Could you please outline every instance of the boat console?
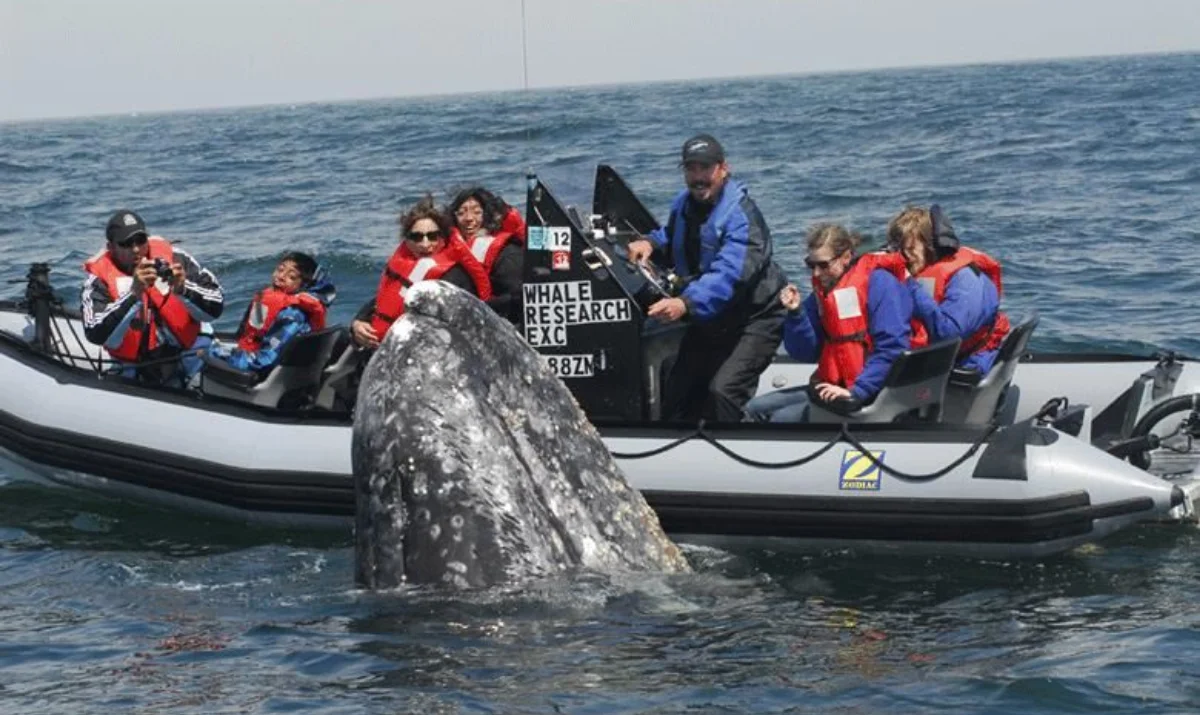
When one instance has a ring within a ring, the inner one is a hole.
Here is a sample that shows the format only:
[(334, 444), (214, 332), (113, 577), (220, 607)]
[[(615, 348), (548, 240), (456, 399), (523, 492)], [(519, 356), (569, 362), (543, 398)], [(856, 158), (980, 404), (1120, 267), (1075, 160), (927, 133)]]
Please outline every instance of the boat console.
[(569, 387), (585, 412), (594, 420), (640, 421), (662, 419), (662, 380), (678, 349), (686, 325), (664, 324), (646, 317), (646, 310), (657, 300), (678, 293), (679, 282), (649, 265), (634, 264), (626, 258), (627, 242), (658, 227), (652, 216), (610, 167), (599, 167), (592, 211), (563, 205), (537, 177), (529, 176), (526, 219), (527, 223), (520, 330), (557, 376)]

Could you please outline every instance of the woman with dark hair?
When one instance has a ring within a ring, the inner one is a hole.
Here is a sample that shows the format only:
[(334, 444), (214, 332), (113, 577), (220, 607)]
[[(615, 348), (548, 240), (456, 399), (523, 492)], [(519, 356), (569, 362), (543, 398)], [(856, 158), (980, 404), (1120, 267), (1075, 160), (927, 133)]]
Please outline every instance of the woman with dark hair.
[(485, 269), (472, 255), (462, 240), (452, 236), (453, 227), (450, 218), (436, 206), (432, 197), (427, 195), (400, 218), (401, 241), (385, 268), (376, 294), (357, 314), (351, 324), (351, 336), (360, 347), (376, 348), (392, 324), (404, 311), (404, 297), (410, 285), (423, 280), (442, 280), (468, 291), (485, 301), (491, 299), (491, 287)]
[(527, 229), (520, 213), (483, 187), (476, 186), (460, 190), (452, 201), (449, 208), (455, 220), (457, 234), (465, 241), (473, 256), (482, 263), (489, 276), (493, 290), (493, 296), (489, 303), (497, 313), (516, 323), (520, 322), (519, 308), (523, 273), (523, 245)]

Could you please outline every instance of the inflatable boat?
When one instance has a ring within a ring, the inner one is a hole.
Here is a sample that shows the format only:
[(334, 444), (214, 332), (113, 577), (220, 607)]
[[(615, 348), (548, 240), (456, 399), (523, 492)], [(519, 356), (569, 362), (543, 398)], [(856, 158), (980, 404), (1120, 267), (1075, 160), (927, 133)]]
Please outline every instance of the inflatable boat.
[[(647, 214), (613, 171), (601, 166), (591, 214), (562, 206), (536, 178), (529, 184), (525, 335), (574, 393), (634, 485), (642, 491), (668, 531), (685, 540), (760, 544), (781, 549), (837, 548), (969, 555), (993, 558), (1038, 557), (1090, 542), (1142, 521), (1192, 519), (1199, 450), (1191, 446), (1200, 428), (1200, 366), (1178, 357), (1032, 355), (1027, 348), (1037, 317), (1017, 322), (988, 376), (954, 374), (955, 342), (907, 352), (896, 364), (876, 401), (850, 414), (815, 409), (812, 424), (677, 424), (661, 420), (660, 387), (679, 341), (678, 327), (653, 324), (641, 308), (670, 287), (670, 281), (623, 260), (623, 233), (644, 232)], [(351, 346), (339, 326), (294, 339), (278, 365), (267, 374), (242, 374), (212, 366), (195, 391), (151, 386), (118, 375), (101, 352), (83, 339), (79, 315), (56, 299), (45, 264), (31, 266), (24, 300), (0, 303), (0, 465), (6, 476), (170, 507), (194, 514), (289, 528), (349, 529), (355, 511), (349, 450), (354, 380), (365, 355)], [(780, 357), (760, 379), (760, 392), (806, 384), (813, 367)]]

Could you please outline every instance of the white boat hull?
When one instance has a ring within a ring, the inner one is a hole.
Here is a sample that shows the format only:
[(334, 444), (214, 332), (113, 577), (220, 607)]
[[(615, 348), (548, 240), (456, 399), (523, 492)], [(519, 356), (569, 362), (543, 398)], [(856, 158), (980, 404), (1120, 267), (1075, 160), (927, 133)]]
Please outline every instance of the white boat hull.
[[(1023, 423), (994, 434), (985, 428), (857, 425), (844, 434), (839, 425), (725, 425), (702, 434), (683, 426), (645, 424), (600, 427), (631, 483), (645, 494), (668, 530), (686, 540), (765, 545), (775, 549), (852, 548), (891, 552), (942, 553), (994, 558), (1038, 557), (1097, 540), (1134, 523), (1160, 518), (1187, 506), (1185, 491), (1064, 432)], [(163, 506), (198, 515), (290, 528), (349, 529), (354, 513), (349, 415), (280, 412), (182, 393), (168, 393), (98, 376), (91, 370), (55, 361), (13, 338), (30, 333), (28, 317), (0, 310), (0, 466), (6, 476)], [(1153, 361), (1023, 364), (1016, 374), (1022, 393), (1020, 414), (1028, 415), (1047, 398), (1060, 395), (1104, 405), (1116, 399)], [(764, 387), (805, 380), (811, 366), (780, 362), (763, 375)], [(1200, 392), (1194, 364), (1188, 363), (1175, 389)], [(859, 453), (861, 446), (885, 465), (878, 469)], [(775, 467), (820, 452), (801, 465)], [(677, 442), (662, 453), (632, 458)]]

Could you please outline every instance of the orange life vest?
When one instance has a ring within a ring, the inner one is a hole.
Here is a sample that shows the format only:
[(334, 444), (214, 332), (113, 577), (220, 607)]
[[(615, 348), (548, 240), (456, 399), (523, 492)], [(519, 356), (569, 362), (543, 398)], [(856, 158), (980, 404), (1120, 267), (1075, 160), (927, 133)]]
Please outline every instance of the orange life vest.
[(515, 208), (509, 208), (502, 221), (499, 229), (496, 234), (481, 236), (477, 234), (469, 239), (463, 237), (457, 228), (453, 229), (453, 236), (458, 237), (465, 241), (473, 256), (482, 264), (490, 276), (497, 258), (508, 242), (514, 241), (519, 245), (524, 243), (526, 232), (526, 226), (523, 219)]
[[(953, 275), (965, 268), (973, 268), (992, 281), (996, 287), (999, 298), (1003, 296), (1001, 269), (999, 262), (983, 252), (960, 246), (954, 254), (949, 255), (926, 267), (916, 277), (918, 281), (930, 288), (935, 301), (940, 304), (944, 299), (948, 284)], [(997, 349), (1010, 329), (1010, 323), (1004, 312), (998, 311), (991, 323), (982, 327), (971, 335), (963, 339), (959, 352), (960, 356)]]
[(526, 237), (526, 223), (518, 210), (511, 206), (502, 220), (500, 230), (502, 232), (507, 232), (511, 234), (523, 243)]
[[(117, 348), (106, 348), (111, 356), (124, 362), (137, 362), (145, 358), (147, 352), (155, 350), (160, 344), (157, 330), (161, 327), (169, 331), (183, 349), (192, 347), (200, 331), (201, 324), (188, 310), (181, 298), (168, 288), (163, 292), (159, 282), (155, 287), (146, 289), (141, 296), (140, 314), (130, 324)], [(120, 269), (113, 260), (109, 251), (105, 249), (84, 263), (84, 270), (103, 281), (113, 301), (117, 301), (132, 288), (133, 276)], [(170, 265), (173, 261), (173, 251), (169, 242), (161, 237), (155, 236), (148, 239), (149, 260), (162, 259)]]
[[(814, 275), (812, 286), (819, 310), (823, 340), (817, 369), (812, 378), (814, 382), (823, 382), (851, 388), (863, 369), (867, 358), (873, 348), (867, 314), (869, 279), (875, 269), (888, 270), (902, 282), (907, 280), (906, 266), (901, 255), (893, 252), (871, 252), (858, 257), (830, 291), (826, 292)], [(912, 329), (911, 345), (914, 349), (928, 344), (928, 336), (923, 324), (914, 320), (910, 325)]]
[(494, 235), (485, 235), (481, 236), (477, 234), (469, 239), (461, 238), (458, 230), (454, 228), (454, 237), (465, 242), (474, 258), (481, 263), (486, 271), (490, 275), (494, 267), (496, 260), (503, 249), (511, 241), (520, 241), (513, 234), (507, 231), (501, 231)]
[(295, 307), (304, 312), (313, 331), (324, 329), (326, 314), (326, 306), (316, 297), (307, 292), (287, 293), (270, 286), (256, 294), (238, 333), (238, 347), (250, 353), (259, 350), (265, 337), (281, 311), (290, 307)]
[(452, 235), (443, 249), (429, 257), (416, 257), (403, 241), (390, 258), (381, 278), (376, 296), (374, 313), (371, 320), (372, 327), (381, 340), (393, 322), (404, 313), (404, 300), (408, 287), (423, 280), (437, 280), (455, 266), (461, 265), (471, 278), (479, 298), (484, 301), (491, 299), (491, 287), (487, 272), (481, 263), (475, 259), (463, 240), (456, 235)]

